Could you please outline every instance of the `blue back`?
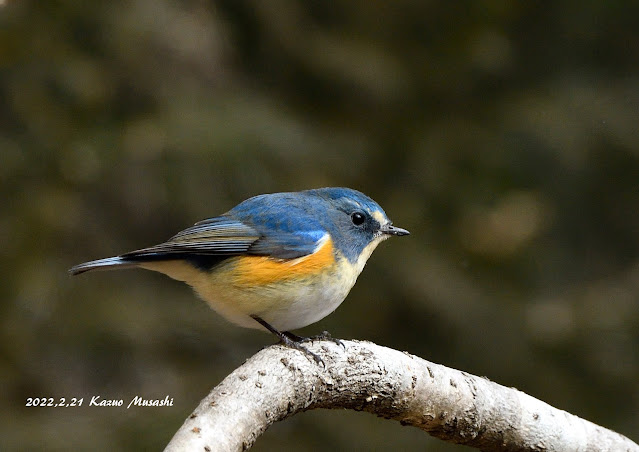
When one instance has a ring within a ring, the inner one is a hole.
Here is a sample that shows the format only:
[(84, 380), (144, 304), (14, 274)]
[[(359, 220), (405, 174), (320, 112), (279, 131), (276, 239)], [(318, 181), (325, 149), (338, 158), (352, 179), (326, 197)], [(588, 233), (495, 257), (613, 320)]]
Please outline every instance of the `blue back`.
[(228, 211), (224, 216), (241, 222), (257, 231), (262, 236), (248, 250), (249, 254), (268, 255), (280, 258), (293, 258), (302, 256), (313, 252), (319, 239), (327, 232), (331, 235), (336, 246), (346, 258), (354, 262), (362, 250), (373, 238), (373, 231), (367, 231), (353, 226), (350, 215), (355, 211), (364, 211), (370, 214), (377, 211), (386, 217), (382, 208), (369, 197), (358, 191), (347, 188), (323, 188), (297, 192), (266, 194), (250, 198)]
[[(210, 269), (226, 258), (244, 254), (267, 256), (283, 259), (293, 259), (313, 253), (317, 248), (321, 239), (328, 233), (333, 238), (333, 246), (351, 262), (356, 262), (362, 251), (379, 233), (380, 224), (372, 215), (378, 211), (384, 220), (388, 221), (384, 212), (376, 202), (359, 191), (346, 188), (322, 188), (297, 192), (266, 194), (253, 197), (241, 203), (223, 215), (198, 222), (193, 226), (182, 231), (164, 243), (126, 253), (119, 256), (128, 261), (149, 261), (179, 258), (188, 260), (199, 268)], [(366, 214), (366, 223), (355, 226), (351, 216), (355, 211)]]

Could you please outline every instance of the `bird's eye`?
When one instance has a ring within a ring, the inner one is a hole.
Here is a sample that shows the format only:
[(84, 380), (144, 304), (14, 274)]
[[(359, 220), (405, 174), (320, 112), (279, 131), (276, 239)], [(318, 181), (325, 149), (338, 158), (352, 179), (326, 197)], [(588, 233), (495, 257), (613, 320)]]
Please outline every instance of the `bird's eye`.
[(366, 219), (364, 214), (360, 212), (354, 212), (351, 216), (352, 223), (357, 226), (361, 225), (365, 222), (365, 218)]

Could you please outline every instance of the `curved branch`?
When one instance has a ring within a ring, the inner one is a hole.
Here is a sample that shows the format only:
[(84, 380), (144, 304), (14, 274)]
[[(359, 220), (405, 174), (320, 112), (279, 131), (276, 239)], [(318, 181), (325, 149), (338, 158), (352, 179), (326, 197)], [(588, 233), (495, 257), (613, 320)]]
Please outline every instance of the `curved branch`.
[(298, 412), (318, 408), (347, 408), (364, 411), (422, 429), (443, 440), (491, 451), (639, 451), (638, 445), (621, 435), (542, 402), (515, 389), (502, 386), (487, 379), (432, 363), (415, 356), (367, 342), (344, 341), (345, 349), (332, 342), (318, 341), (308, 347), (322, 356), (327, 368), (317, 365), (298, 351), (275, 345), (260, 351), (226, 378), (204, 399), (174, 436), (165, 450), (237, 451), (248, 449), (269, 426)]

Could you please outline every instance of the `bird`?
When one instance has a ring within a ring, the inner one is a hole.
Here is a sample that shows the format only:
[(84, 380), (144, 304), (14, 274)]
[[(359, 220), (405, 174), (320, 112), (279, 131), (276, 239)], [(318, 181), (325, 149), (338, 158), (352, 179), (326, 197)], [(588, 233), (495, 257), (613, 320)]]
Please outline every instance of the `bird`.
[(360, 191), (342, 187), (327, 187), (301, 191), (263, 194), (249, 198), (221, 215), (200, 221), (176, 234), (165, 242), (112, 257), (89, 261), (69, 268), (70, 274), (75, 275), (95, 270), (139, 268), (160, 272), (176, 280), (186, 282), (215, 311), (229, 321), (242, 327), (266, 330), (277, 336), (281, 344), (301, 351), (322, 365), (320, 357), (303, 346), (303, 342), (319, 337), (342, 343), (325, 332), (315, 337), (305, 338), (290, 332), (319, 321), (331, 313), (344, 301), (375, 248), (388, 237), (410, 235), (408, 230), (394, 226), (378, 203)]

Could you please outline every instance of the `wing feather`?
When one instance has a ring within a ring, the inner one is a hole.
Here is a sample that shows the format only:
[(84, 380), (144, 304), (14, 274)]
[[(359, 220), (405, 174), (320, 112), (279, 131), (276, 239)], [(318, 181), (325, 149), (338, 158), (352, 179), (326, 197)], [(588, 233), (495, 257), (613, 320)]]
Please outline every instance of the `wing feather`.
[(133, 258), (154, 255), (183, 254), (216, 255), (235, 255), (245, 253), (260, 237), (260, 233), (253, 228), (239, 221), (224, 217), (218, 217), (196, 223), (195, 225), (180, 232), (164, 243), (133, 251), (122, 255), (125, 258)]
[(164, 243), (133, 251), (111, 258), (103, 259), (82, 264), (71, 269), (74, 274), (96, 269), (124, 268), (138, 265), (145, 262), (160, 262), (166, 260), (184, 259), (203, 269), (210, 269), (219, 262), (231, 256), (244, 255), (266, 256), (277, 259), (295, 259), (310, 255), (317, 251), (330, 235), (321, 222), (309, 208), (307, 198), (285, 193), (279, 194), (258, 196), (245, 201), (221, 216), (201, 221), (175, 235)]
[(208, 256), (231, 256), (245, 254), (267, 256), (282, 259), (293, 259), (312, 254), (325, 237), (326, 232), (309, 218), (303, 218), (298, 214), (298, 223), (279, 222), (273, 217), (263, 217), (257, 222), (251, 217), (240, 220), (230, 214), (201, 221), (175, 235), (164, 243), (126, 253), (120, 257), (135, 260), (160, 259), (193, 255)]

